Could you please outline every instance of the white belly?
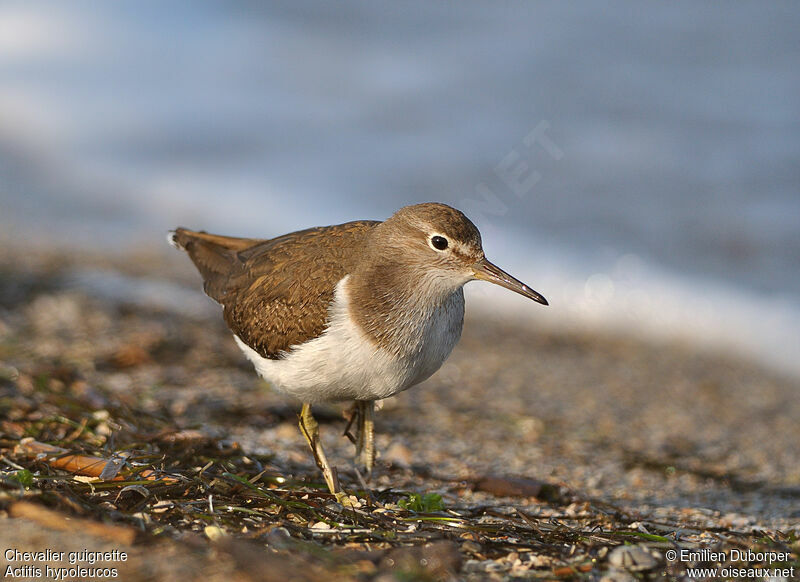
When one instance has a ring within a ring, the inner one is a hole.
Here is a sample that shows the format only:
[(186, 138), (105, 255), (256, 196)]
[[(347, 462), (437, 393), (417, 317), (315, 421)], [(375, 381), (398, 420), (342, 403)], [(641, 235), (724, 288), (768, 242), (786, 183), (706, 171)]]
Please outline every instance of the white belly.
[(396, 356), (373, 342), (350, 317), (346, 276), (337, 285), (330, 311), (328, 328), (320, 336), (294, 348), (282, 360), (265, 359), (235, 336), (235, 340), (261, 376), (281, 391), (302, 401), (310, 403), (341, 400), (375, 400), (389, 397), (426, 379), (438, 369), (448, 356), (459, 339), (463, 320), (463, 295), (460, 290), (442, 305), (425, 316), (424, 321), (415, 322), (420, 328), (419, 339), (411, 353)]

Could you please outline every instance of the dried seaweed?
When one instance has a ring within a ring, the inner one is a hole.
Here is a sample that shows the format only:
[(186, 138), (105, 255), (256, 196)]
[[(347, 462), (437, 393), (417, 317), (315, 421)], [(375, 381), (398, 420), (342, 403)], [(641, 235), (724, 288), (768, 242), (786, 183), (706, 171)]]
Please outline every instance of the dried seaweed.
[[(718, 547), (749, 547), (796, 552), (796, 532), (773, 532), (769, 537), (723, 529), (712, 534), (681, 520), (655, 522), (600, 501), (586, 499), (564, 490), (558, 503), (541, 504), (537, 515), (514, 506), (513, 500), (484, 505), (444, 503), (440, 494), (388, 490), (354, 491), (355, 507), (342, 507), (327, 491), (302, 476), (283, 474), (265, 468), (254, 473), (254, 460), (236, 446), (222, 446), (197, 431), (143, 433), (130, 416), (108, 415), (105, 420), (121, 427), (114, 435), (116, 449), (110, 453), (85, 416), (69, 423), (67, 416), (34, 420), (16, 419), (15, 429), (43, 439), (61, 434), (60, 426), (81, 427), (81, 433), (70, 440), (73, 450), (32, 440), (31, 436), (17, 440), (3, 436), (0, 460), (1, 502), (13, 517), (26, 517), (47, 526), (59, 523), (59, 515), (74, 514), (77, 506), (85, 516), (79, 526), (86, 529), (86, 519), (100, 518), (115, 525), (97, 523), (98, 535), (127, 540), (179, 537), (181, 532), (192, 531), (216, 542), (224, 538), (239, 538), (289, 555), (307, 555), (320, 572), (342, 572), (343, 566), (365, 560), (374, 566), (362, 578), (397, 569), (397, 560), (384, 560), (395, 549), (435, 547), (438, 554), (448, 555), (446, 568), (433, 571), (433, 579), (445, 579), (475, 572), (493, 572), (509, 576), (572, 578), (608, 570), (608, 552), (617, 546), (634, 543), (662, 553), (675, 547), (699, 547), (713, 542)], [(678, 577), (682, 571), (662, 559), (652, 571)], [(118, 459), (113, 472), (103, 471), (111, 459)], [(346, 549), (349, 554), (330, 554), (334, 548)], [(423, 567), (416, 573), (423, 578), (431, 573)]]

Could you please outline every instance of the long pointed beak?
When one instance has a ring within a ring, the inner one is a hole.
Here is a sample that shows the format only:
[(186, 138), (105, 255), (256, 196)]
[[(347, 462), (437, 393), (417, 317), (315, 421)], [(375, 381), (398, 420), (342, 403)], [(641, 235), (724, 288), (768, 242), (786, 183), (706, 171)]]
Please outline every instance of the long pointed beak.
[(484, 258), (477, 262), (473, 266), (474, 275), (477, 279), (490, 282), (520, 294), (533, 300), (545, 306), (549, 305), (545, 297), (533, 290), (498, 267)]

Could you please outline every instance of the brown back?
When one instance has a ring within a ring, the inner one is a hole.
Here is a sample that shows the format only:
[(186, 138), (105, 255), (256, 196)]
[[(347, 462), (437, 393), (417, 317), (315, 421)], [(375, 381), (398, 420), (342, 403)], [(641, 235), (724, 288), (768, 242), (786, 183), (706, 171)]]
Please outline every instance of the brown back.
[(230, 328), (242, 341), (265, 358), (278, 359), (291, 348), (321, 335), (325, 328), (329, 306), (333, 298), (335, 286), (352, 268), (356, 257), (370, 232), (380, 222), (374, 221), (358, 221), (334, 226), (313, 228), (292, 233), (268, 240), (238, 238), (215, 235), (178, 228), (172, 237), (175, 243), (185, 249), (203, 277), (205, 292), (223, 306), (225, 320)]

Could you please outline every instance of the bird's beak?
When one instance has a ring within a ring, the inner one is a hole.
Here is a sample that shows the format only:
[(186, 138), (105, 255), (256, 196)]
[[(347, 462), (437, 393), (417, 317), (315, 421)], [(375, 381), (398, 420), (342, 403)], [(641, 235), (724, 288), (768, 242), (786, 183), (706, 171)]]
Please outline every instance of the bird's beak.
[(484, 258), (472, 265), (474, 275), (477, 279), (490, 282), (520, 294), (546, 306), (549, 304), (544, 296), (533, 290), (498, 267)]

